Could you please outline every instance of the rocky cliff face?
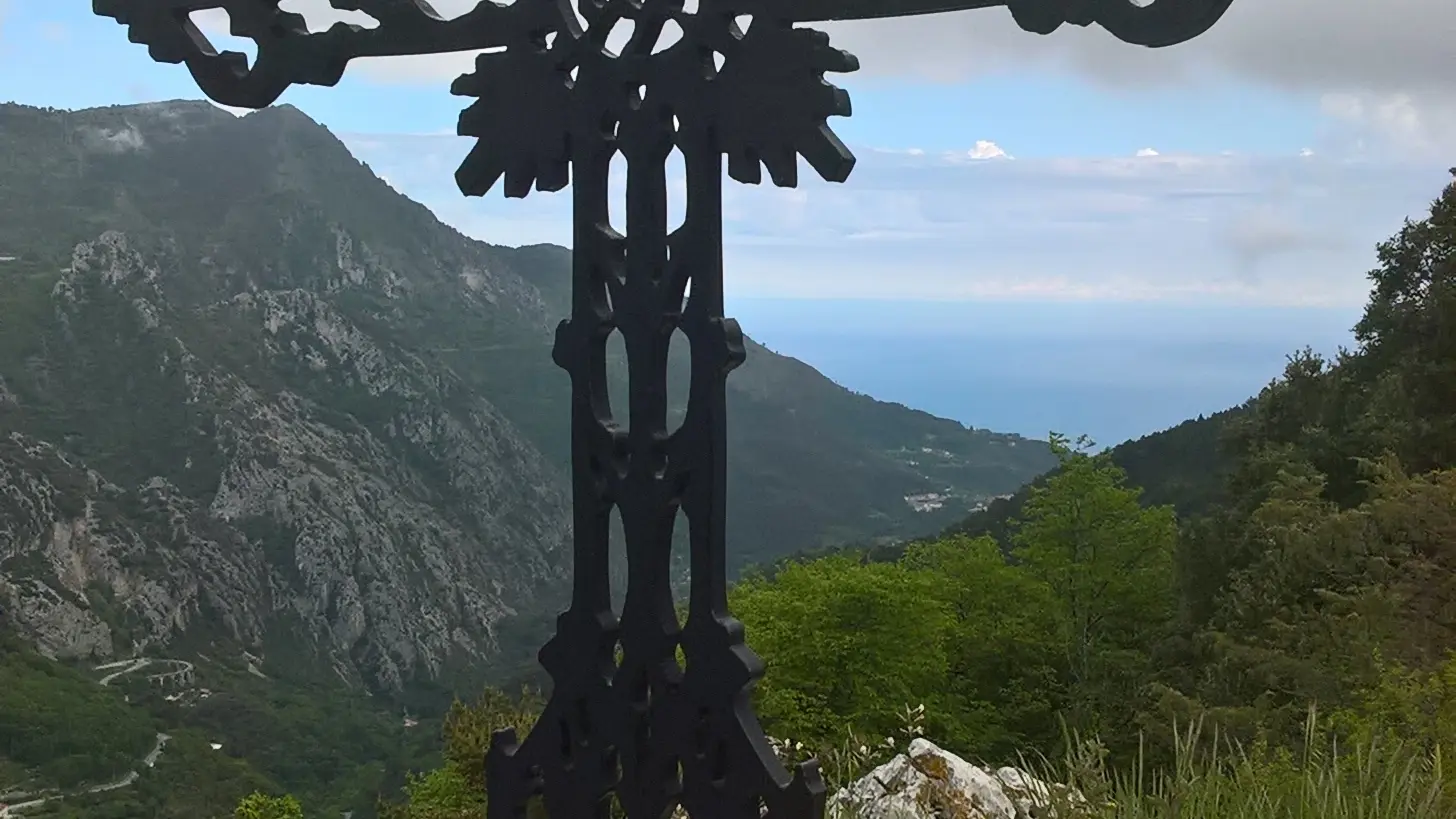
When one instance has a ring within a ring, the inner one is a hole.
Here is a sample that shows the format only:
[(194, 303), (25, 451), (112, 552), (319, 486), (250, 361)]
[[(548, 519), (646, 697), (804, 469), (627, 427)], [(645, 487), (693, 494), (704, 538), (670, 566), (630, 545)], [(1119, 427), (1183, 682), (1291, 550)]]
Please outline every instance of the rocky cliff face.
[[(403, 352), (382, 347), (316, 294), (298, 290), (246, 293), (182, 314), (166, 298), (161, 264), (145, 259), (120, 232), (81, 245), (51, 292), (54, 321), (46, 369), (84, 370), (88, 364), (125, 374), (118, 394), (96, 397), (122, 425), (159, 424), (143, 437), (171, 437), (184, 443), (163, 470), (125, 489), (72, 454), (21, 433), (11, 433), (0, 461), (0, 593), (17, 623), (51, 653), (105, 656), (142, 650), (201, 630), (264, 652), (276, 642), (305, 646), (342, 676), (394, 687), (415, 671), (436, 675), (453, 662), (480, 663), (494, 655), (496, 623), (565, 579), (569, 518), (559, 479), (492, 404)], [(249, 333), (257, 344), (247, 350), (272, 372), (309, 372), (313, 396), (283, 384), (253, 384), (199, 349), (216, 351), (207, 332), (190, 335), (201, 324)], [(43, 399), (48, 385), (43, 377), (30, 384)], [(358, 420), (361, 415), (377, 418), (378, 430)]]
[[(568, 383), (548, 358), (555, 321), (566, 312), (569, 256), (560, 248), (499, 248), (464, 238), (378, 179), (323, 128), (287, 106), (237, 119), (204, 103), (169, 103), (69, 112), (0, 105), (0, 355), (0, 603), (20, 629), (51, 654), (105, 657), (161, 648), (247, 649), (279, 673), (311, 669), (386, 688), (482, 668), (539, 640), (502, 636), (545, 621), (564, 600), (569, 568)], [(734, 567), (828, 543), (931, 532), (986, 496), (1009, 492), (1052, 463), (1044, 447), (845, 392), (805, 365), (756, 347), (731, 384), (730, 540)], [(926, 515), (905, 500), (929, 492), (946, 496), (944, 511)]]

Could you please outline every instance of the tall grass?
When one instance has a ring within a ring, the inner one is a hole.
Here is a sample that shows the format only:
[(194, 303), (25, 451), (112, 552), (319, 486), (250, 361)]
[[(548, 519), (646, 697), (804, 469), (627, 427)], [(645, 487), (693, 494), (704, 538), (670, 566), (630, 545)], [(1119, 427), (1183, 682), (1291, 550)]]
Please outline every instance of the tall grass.
[[(1440, 747), (1405, 740), (1387, 733), (1360, 741), (1343, 742), (1335, 732), (1325, 729), (1314, 709), (1309, 710), (1299, 751), (1260, 745), (1246, 747), (1206, 729), (1202, 721), (1175, 730), (1173, 765), (1156, 768), (1149, 766), (1141, 749), (1130, 763), (1113, 768), (1101, 743), (1068, 733), (1065, 738), (1066, 755), (1057, 761), (1021, 758), (1018, 768), (1051, 785), (1035, 796), (1040, 805), (1033, 819), (1456, 819), (1456, 772), (1446, 767)], [(824, 749), (819, 753), (831, 794), (868, 773), (878, 763), (893, 755), (900, 743), (921, 735), (923, 709), (906, 709), (906, 728), (877, 747), (863, 743), (851, 734), (842, 746)], [(979, 819), (979, 815), (963, 816), (953, 800), (933, 800), (947, 819)], [(863, 806), (846, 803), (829, 811), (839, 819), (860, 819)], [(774, 743), (785, 761), (796, 761), (805, 751), (794, 743)]]
[(1217, 736), (1205, 737), (1201, 722), (1177, 733), (1174, 766), (1165, 770), (1147, 771), (1140, 754), (1128, 772), (1111, 772), (1097, 743), (1074, 740), (1067, 746), (1073, 749), (1059, 765), (1022, 764), (1044, 780), (1072, 784), (1074, 791), (1054, 790), (1048, 815), (1073, 819), (1456, 819), (1456, 776), (1444, 764), (1440, 747), (1427, 748), (1392, 737), (1372, 738), (1345, 746), (1331, 733), (1322, 730), (1313, 709), (1307, 718), (1302, 751), (1241, 746)]

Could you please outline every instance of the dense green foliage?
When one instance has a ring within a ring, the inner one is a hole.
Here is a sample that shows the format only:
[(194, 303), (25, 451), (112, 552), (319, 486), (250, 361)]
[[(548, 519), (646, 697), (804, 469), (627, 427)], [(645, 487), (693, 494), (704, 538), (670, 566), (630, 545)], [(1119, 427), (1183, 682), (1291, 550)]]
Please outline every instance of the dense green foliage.
[(254, 792), (240, 802), (234, 813), (234, 819), (302, 819), (303, 813), (301, 805), (290, 795), (275, 797), (259, 792)]
[[(1099, 738), (1123, 758), (1141, 742), (1152, 760), (1168, 761), (1173, 725), (1204, 719), (1230, 740), (1300, 750), (1309, 706), (1320, 705), (1325, 727), (1347, 738), (1395, 735), (1425, 750), (1452, 737), (1450, 688), (1456, 619), (1448, 605), (1456, 586), (1456, 402), (1456, 186), (1448, 186), (1426, 219), (1409, 223), (1380, 249), (1370, 304), (1356, 331), (1360, 346), (1329, 363), (1305, 351), (1292, 355), (1286, 373), (1245, 407), (1095, 456), (1063, 450), (1063, 466), (1011, 501), (957, 528), (988, 555), (1009, 554), (1011, 566), (980, 573), (981, 600), (1007, 594), (984, 586), (1020, 574), (1042, 587), (1037, 610), (1056, 612), (1055, 622), (1037, 629), (1020, 622), (982, 639), (1007, 640), (1035, 652), (1020, 670), (1044, 669), (1036, 700), (1049, 703), (1019, 735), (1028, 738), (1056, 736), (1056, 720)], [(759, 638), (776, 630), (773, 608), (753, 605), (765, 592), (756, 590), (738, 610), (771, 662), (762, 697), (768, 703), (778, 685), (797, 686), (794, 654), (825, 649)], [(1136, 509), (1119, 461), (1146, 473), (1178, 476)], [(987, 699), (999, 714), (1027, 713), (1006, 700), (1022, 687), (995, 676), (967, 700)], [(993, 744), (994, 734), (978, 727), (959, 749), (1003, 758), (1015, 743)], [(954, 715), (966, 707), (952, 701), (931, 712), (932, 733), (957, 736)], [(857, 721), (866, 706), (846, 700), (816, 707)], [(880, 601), (884, 610), (922, 617), (923, 600)], [(914, 545), (894, 564), (907, 572), (927, 566)], [(769, 587), (818, 566), (783, 569)], [(796, 606), (815, 607), (806, 587), (795, 590)], [(1176, 503), (1182, 523), (1149, 500)], [(1095, 555), (1105, 569), (1075, 563), (1078, 555)], [(843, 655), (848, 663), (880, 656), (863, 650)], [(949, 684), (928, 689), (945, 697)]]
[[(411, 775), (404, 788), (404, 799), (400, 801), (385, 799), (379, 803), (379, 819), (477, 819), (483, 815), (486, 804), (484, 764), (492, 736), (497, 729), (514, 728), (520, 737), (526, 736), (535, 722), (543, 703), (536, 695), (524, 690), (519, 698), (510, 698), (497, 689), (487, 689), (474, 704), (456, 700), (443, 723), (443, 764), (428, 772)], [(544, 819), (538, 812), (531, 812), (526, 819)]]
[[(1053, 774), (1091, 796), (1088, 815), (1110, 817), (1429, 817), (1452, 816), (1456, 777), (1439, 762), (1456, 737), (1456, 440), (1456, 190), (1453, 183), (1424, 217), (1381, 245), (1369, 305), (1356, 330), (1359, 347), (1328, 361), (1305, 351), (1292, 355), (1285, 374), (1244, 407), (1099, 454), (1078, 440), (1052, 439), (1059, 467), (1019, 495), (940, 537), (876, 556), (837, 555), (791, 563), (736, 585), (731, 601), (769, 670), (754, 696), (766, 725), (790, 755), (821, 752), (832, 782), (843, 782), (895, 746), (893, 735), (925, 733), (964, 756), (1002, 762), (1040, 753), (1055, 761)], [(532, 725), (540, 702), (489, 692), (475, 704), (456, 703), (444, 721), (442, 750), (426, 732), (407, 733), (393, 709), (334, 686), (299, 680), (260, 680), (231, 668), (198, 672), (214, 696), (182, 705), (124, 685), (106, 688), (13, 642), (0, 646), (0, 785), (64, 793), (31, 815), (84, 819), (288, 819), (376, 811), (387, 819), (463, 819), (482, 815), (482, 765), (491, 730)], [(820, 406), (839, 426), (786, 424), (790, 441), (765, 433), (756, 448), (772, 453), (753, 485), (765, 492), (781, 491), (799, 471), (829, 466), (837, 488), (859, 505), (843, 440), (874, 440), (882, 481), (894, 478), (893, 440), (876, 438), (895, 411), (839, 397)], [(176, 459), (152, 445), (160, 430), (112, 422), (110, 396), (69, 406), (52, 423), (87, 426), (86, 458), (151, 475)], [(52, 256), (43, 203), (0, 220), (24, 252), (1, 310), (40, 323)], [(130, 176), (65, 141), (59, 159), (26, 142), (62, 204)], [(814, 392), (791, 361), (777, 360), (738, 396), (760, 433), (791, 414), (771, 397)], [(197, 217), (177, 210), (207, 203), (141, 189), (113, 215), (73, 214), (76, 239), (111, 218), (142, 231), (155, 223)], [(328, 206), (385, 236), (437, 229), (420, 214), (399, 224), (363, 207), (374, 187), (332, 190)], [(225, 213), (208, 213), (207, 241), (270, 253), (258, 237), (275, 226)], [(753, 523), (810, 542), (803, 520), (829, 520), (841, 503), (796, 497), (775, 501), (810, 510), (791, 525), (770, 514)], [(258, 121), (274, 147), (302, 135), (309, 151), (334, 151), (303, 123)], [(436, 306), (393, 326), (454, 332), (470, 323)], [(7, 138), (49, 128), (45, 118), (5, 109)], [(113, 304), (95, 303), (94, 325), (113, 335), (130, 332)], [(255, 173), (280, 161), (272, 153), (219, 182), (246, 193)], [(161, 372), (156, 383), (105, 382), (107, 394), (174, 389)], [(171, 737), (154, 768), (138, 769), (159, 730)], [(75, 787), (110, 782), (133, 771), (137, 779), (115, 790), (88, 794)], [(161, 461), (128, 467), (123, 453), (139, 446)], [(119, 376), (94, 362), (73, 375), (87, 381)], [(904, 423), (920, 438), (940, 435), (933, 418)], [(245, 342), (218, 358), (247, 372)], [(22, 360), (0, 345), (0, 365), (18, 373)], [(272, 257), (237, 260), (248, 269), (271, 269)], [(319, 208), (285, 199), (300, 220)], [(525, 391), (512, 413), (550, 393)], [(859, 522), (828, 540), (870, 532)], [(186, 427), (190, 418), (163, 416), (162, 424)], [(83, 158), (101, 168), (70, 173)], [(810, 456), (828, 441), (834, 457)], [(235, 149), (243, 136), (218, 137)]]
[(836, 744), (847, 726), (860, 735), (890, 734), (906, 701), (927, 703), (929, 734), (971, 754), (1007, 759), (1026, 748), (1048, 748), (1059, 737), (1059, 716), (1092, 733), (1130, 720), (1128, 692), (1150, 676), (1152, 660), (1143, 647), (1159, 637), (1173, 608), (1172, 566), (1177, 531), (1170, 508), (1141, 506), (1138, 490), (1123, 485), (1123, 473), (1106, 459), (1053, 439), (1064, 466), (1032, 494), (1008, 544), (960, 535), (913, 546), (898, 562), (864, 562), (841, 556), (786, 567), (771, 580), (754, 580), (735, 586), (731, 608), (746, 623), (753, 646), (770, 661), (757, 697), (766, 725), (818, 748)]
[[(224, 819), (239, 799), (250, 793), (293, 793), (310, 815), (324, 816), (349, 811), (363, 818), (373, 814), (376, 794), (398, 789), (408, 770), (431, 766), (439, 757), (436, 722), (426, 721), (408, 729), (389, 705), (337, 686), (302, 687), (204, 663), (198, 664), (198, 689), (182, 700), (167, 700), (165, 692), (125, 676), (105, 688), (97, 684), (101, 676), (42, 657), (13, 635), (0, 635), (0, 793), (25, 793), (60, 798), (26, 811), (26, 816), (74, 819)], [(168, 739), (151, 769), (142, 760), (153, 748), (161, 731)], [(86, 794), (89, 787), (117, 783), (134, 771), (139, 775), (127, 786)]]
[(247, 794), (262, 789), (272, 790), (278, 788), (245, 760), (214, 750), (204, 734), (184, 729), (174, 733), (153, 768), (140, 768), (138, 777), (131, 785), (99, 793), (69, 793), (40, 807), (27, 810), (23, 816), (50, 819), (227, 819), (236, 803)]
[[(41, 656), (14, 636), (0, 631), (0, 794), (15, 790), (26, 790), (37, 784), (72, 788), (85, 784), (94, 785), (112, 781), (133, 769), (138, 761), (152, 747), (156, 730), (148, 714), (128, 706), (120, 692), (100, 687), (86, 675)], [(18, 781), (4, 779), (8, 770)]]
[[(1177, 447), (1222, 440), (1222, 456), (1193, 447), (1193, 462), (1223, 477), (1220, 491), (1197, 479), (1182, 482), (1183, 512), (1134, 486), (1113, 451), (1093, 454), (1084, 442), (1052, 437), (1060, 467), (1025, 492), (1004, 524), (911, 545), (892, 561), (842, 554), (791, 562), (737, 584), (731, 602), (768, 669), (755, 694), (760, 714), (786, 757), (820, 750), (832, 785), (843, 783), (896, 744), (872, 739), (909, 725), (967, 756), (1001, 764), (1044, 753), (1048, 776), (1076, 787), (1088, 801), (1059, 815), (1126, 819), (1309, 819), (1438, 819), (1456, 811), (1456, 774), (1441, 761), (1456, 737), (1456, 460), (1456, 307), (1456, 189), (1452, 183), (1424, 221), (1410, 223), (1382, 249), (1369, 308), (1357, 331), (1362, 345), (1331, 364), (1304, 352), (1292, 356), (1285, 374), (1239, 411), (1218, 417), (1219, 437), (1204, 422), (1176, 431)], [(479, 764), (490, 728), (530, 724), (533, 704), (492, 693), (470, 708), (458, 703), (445, 732), (446, 765), (413, 779), (391, 814), (404, 819), (463, 819), (482, 815)], [(1157, 455), (1155, 438), (1135, 448), (1143, 464)]]
[(731, 604), (769, 668), (755, 696), (770, 731), (833, 755), (845, 737), (892, 733), (906, 702), (924, 702), (924, 731), (963, 754), (1005, 762), (1038, 751), (1066, 761), (1061, 777), (1115, 801), (1106, 816), (1437, 816), (1451, 809), (1456, 777), (1433, 761), (1456, 740), (1456, 616), (1448, 605), (1456, 589), (1456, 285), (1456, 185), (1451, 185), (1425, 220), (1408, 224), (1382, 249), (1370, 306), (1357, 331), (1361, 346), (1332, 362), (1296, 352), (1283, 376), (1239, 411), (1183, 427), (1163, 440), (1191, 466), (1154, 498), (1143, 497), (1117, 460), (1177, 476), (1178, 468), (1157, 465), (1157, 440), (1099, 454), (1054, 438), (1062, 466), (1019, 497), (993, 526), (974, 521), (939, 541), (913, 544), (892, 562), (838, 555), (788, 564), (737, 585)]
[[(1249, 404), (1208, 416), (1190, 420), (1169, 429), (1114, 446), (1107, 453), (1109, 463), (1124, 470), (1129, 484), (1143, 488), (1142, 502), (1155, 505), (1170, 505), (1184, 519), (1205, 515), (1226, 497), (1230, 458), (1223, 443), (1233, 425), (1247, 413)], [(1012, 523), (1020, 516), (1033, 491), (1051, 479), (1053, 473), (1047, 473), (1008, 498), (997, 498), (986, 509), (947, 527), (943, 535), (990, 535), (1003, 542), (1009, 538)], [(893, 560), (903, 554), (903, 547), (878, 550), (876, 557)]]
[[(737, 586), (730, 606), (753, 627), (754, 649), (773, 660), (773, 675), (759, 691), (760, 716), (783, 735), (795, 738), (826, 738), (836, 736), (846, 718), (865, 731), (887, 735), (897, 723), (897, 711), (907, 702), (939, 689), (944, 682), (952, 612), (933, 573), (908, 572), (893, 564), (862, 565), (848, 558), (839, 557), (788, 567), (771, 583), (750, 581)], [(904, 652), (904, 646), (919, 646), (915, 652)]]
[[(346, 524), (341, 538), (368, 552), (369, 502), (357, 516), (318, 479), (352, 465), (387, 482), (383, 494), (422, 501), (465, 530), (479, 523), (459, 499), (487, 494), (459, 484), (454, 447), (427, 453), (399, 430), (449, 428), (489, 401), (492, 454), (526, 452), (556, 466), (524, 481), (503, 457), (499, 476), (483, 465), (497, 509), (545, 484), (566, 493), (568, 379), (549, 361), (553, 327), (569, 310), (570, 254), (560, 247), (500, 248), (464, 237), (372, 175), (333, 135), (288, 105), (237, 118), (201, 101), (66, 111), (0, 103), (0, 479), (23, 491), (0, 491), (0, 525), (19, 545), (0, 554), (0, 572), (20, 590), (45, 589), (103, 620), (119, 657), (147, 649), (186, 658), (236, 656), (239, 640), (266, 660), (266, 682), (239, 669), (197, 664), (206, 699), (172, 703), (125, 678), (103, 691), (87, 673), (59, 665), (54, 711), (30, 706), (51, 665), (31, 654), (4, 657), (29, 682), (0, 685), (0, 725), (9, 744), (0, 774), (68, 794), (43, 808), (59, 815), (207, 817), (251, 793), (294, 793), (307, 813), (369, 812), (376, 793), (398, 791), (406, 769), (430, 768), (438, 753), (429, 727), (402, 728), (401, 710), (442, 713), (456, 687), (512, 679), (549, 629), (564, 586), (522, 557), (521, 544), (480, 525), (462, 550), (502, 559), (496, 582), (509, 588), (520, 616), (499, 625), (500, 661), (486, 668), (480, 652), (445, 658), (427, 674), (408, 643), (398, 650), (404, 689), (369, 698), (338, 683), (339, 649), (298, 627), (294, 604), (325, 596), (299, 579), (319, 567), (301, 565), (299, 520)], [(1010, 490), (1052, 464), (1037, 442), (979, 430), (844, 390), (803, 364), (751, 345), (751, 357), (730, 382), (735, 457), (731, 465), (733, 565), (769, 560), (800, 546), (931, 532), (960, 512), (918, 513), (903, 501), (906, 494), (950, 487), (960, 502)], [(304, 407), (322, 434), (299, 445), (302, 466), (280, 480), (278, 497), (242, 512), (212, 513), (220, 490), (267, 492), (272, 483), (257, 476), (285, 461), (259, 430), (280, 397)], [(417, 401), (361, 387), (359, 368), (318, 358), (309, 338), (250, 309), (273, 298), (298, 313), (298, 327), (319, 324), (362, 344), (364, 364), (397, 363)], [(84, 516), (107, 560), (88, 558), (85, 589), (56, 567), (51, 533)], [(123, 231), (137, 261), (69, 271), (77, 242), (95, 242), (105, 231)], [(328, 578), (326, 618), (339, 634), (359, 627), (336, 610), (353, 588), (371, 588), (369, 559)], [(129, 787), (86, 796), (69, 786), (133, 772), (159, 730), (172, 737), (164, 754)], [(252, 587), (211, 555), (252, 555), (269, 581)], [(682, 398), (688, 349), (677, 344), (669, 362), (676, 397)], [(158, 477), (178, 491), (163, 504), (142, 488)], [(167, 598), (151, 581), (168, 574), (186, 589)], [(220, 591), (246, 591), (257, 609), (226, 604)], [(626, 375), (614, 359), (611, 390), (622, 398)], [(316, 447), (342, 437), (354, 443), (343, 455)], [(389, 616), (371, 611), (369, 630), (389, 631)], [(257, 620), (257, 634), (239, 635), (237, 624)]]
[(430, 728), (405, 730), (400, 715), (368, 697), (333, 686), (317, 685), (307, 688), (279, 684), (274, 681), (240, 676), (229, 680), (226, 688), (192, 707), (172, 710), (173, 720), (205, 734), (234, 757), (244, 759), (271, 781), (297, 794), (311, 809), (324, 806), (345, 810), (367, 804), (370, 795), (394, 785), (405, 767), (430, 759), (434, 744)]

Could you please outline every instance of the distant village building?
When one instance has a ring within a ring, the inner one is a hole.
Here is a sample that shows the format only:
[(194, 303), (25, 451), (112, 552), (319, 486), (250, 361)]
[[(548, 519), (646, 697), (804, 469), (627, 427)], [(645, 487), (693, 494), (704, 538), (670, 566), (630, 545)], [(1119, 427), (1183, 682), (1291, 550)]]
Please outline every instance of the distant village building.
[(927, 493), (923, 494), (905, 496), (904, 499), (913, 511), (921, 513), (933, 511), (943, 508), (948, 499), (948, 495), (937, 493)]

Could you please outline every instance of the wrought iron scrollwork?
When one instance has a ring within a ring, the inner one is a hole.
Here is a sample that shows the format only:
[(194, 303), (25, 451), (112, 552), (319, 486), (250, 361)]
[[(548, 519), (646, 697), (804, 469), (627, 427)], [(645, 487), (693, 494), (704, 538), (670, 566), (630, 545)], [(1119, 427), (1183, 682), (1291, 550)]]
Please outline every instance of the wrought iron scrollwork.
[[(726, 605), (726, 378), (745, 359), (741, 328), (723, 314), (722, 169), (739, 182), (796, 185), (799, 156), (825, 180), (845, 181), (855, 160), (828, 125), (828, 117), (850, 115), (849, 97), (824, 76), (858, 69), (856, 58), (831, 47), (826, 34), (794, 24), (1007, 6), (1023, 29), (1047, 34), (1064, 23), (1101, 25), (1128, 42), (1161, 47), (1198, 35), (1222, 15), (1232, 0), (1157, 0), (1150, 6), (1111, 0), (702, 0), (690, 11), (681, 0), (518, 0), (506, 6), (484, 1), (461, 17), (445, 21), (423, 0), (330, 0), (337, 10), (365, 12), (380, 23), (374, 29), (340, 23), (318, 33), (273, 0), (93, 0), (96, 13), (116, 19), (161, 62), (186, 64), (207, 96), (225, 105), (258, 108), (270, 104), (292, 84), (334, 85), (353, 58), (487, 49), (451, 91), (475, 99), (460, 116), (459, 133), (477, 140), (455, 175), (462, 193), (481, 196), (499, 184), (508, 198), (573, 186), (573, 299), (571, 316), (559, 326), (552, 358), (570, 375), (574, 538), (573, 599), (539, 657), (554, 685), (546, 709), (528, 738), (497, 734), (487, 760), (490, 819), (518, 819), (537, 796), (553, 819), (602, 819), (613, 794), (629, 819), (660, 819), (679, 805), (694, 819), (819, 819), (825, 808), (824, 784), (814, 761), (789, 771), (778, 761), (749, 704), (749, 691), (763, 669)], [(667, 429), (667, 353), (671, 334), (680, 328), (692, 347), (687, 415), (676, 431)], [(687, 520), (691, 577), (687, 621), (679, 625), (668, 575), (673, 530), (680, 511)], [(211, 8), (228, 12), (233, 34), (256, 42), (257, 60), (215, 50), (188, 15)], [(620, 619), (612, 610), (608, 568), (609, 514), (621, 513), (629, 584)], [(614, 330), (626, 341), (630, 385), (625, 415), (607, 397), (606, 341)], [(673, 148), (681, 151), (687, 176), (686, 219), (672, 231), (666, 223), (666, 161)], [(625, 233), (608, 219), (608, 172), (619, 153), (628, 167)], [(621, 22), (634, 30), (619, 55), (606, 49), (607, 33)], [(660, 46), (667, 29), (677, 29), (678, 41)]]
[[(661, 817), (679, 803), (694, 817), (809, 817), (822, 808), (824, 788), (815, 765), (806, 763), (791, 776), (775, 758), (750, 710), (746, 694), (762, 666), (744, 645), (741, 626), (727, 616), (725, 567), (726, 377), (744, 356), (741, 330), (723, 315), (721, 157), (736, 180), (758, 182), (763, 166), (778, 185), (794, 185), (799, 155), (829, 179), (844, 179), (853, 158), (827, 127), (826, 117), (849, 114), (847, 95), (824, 82), (824, 72), (853, 70), (853, 58), (829, 48), (825, 34), (755, 18), (744, 32), (733, 0), (703, 0), (692, 14), (677, 0), (588, 0), (576, 15), (565, 13), (498, 52), (478, 56), (475, 71), (455, 81), (453, 92), (477, 98), (461, 117), (460, 132), (478, 139), (456, 176), (463, 192), (484, 193), (502, 179), (508, 197), (572, 185), (575, 216), (573, 314), (558, 330), (554, 357), (572, 381), (576, 583), (572, 603), (540, 657), (554, 685), (539, 727), (521, 744), (507, 734), (495, 742), (488, 763), (491, 819), (507, 819), (538, 791), (550, 817), (591, 817), (612, 792), (629, 817)], [(691, 379), (686, 416), (677, 431), (667, 430), (667, 355), (671, 334), (679, 328), (691, 344)], [(680, 631), (668, 575), (673, 530), (680, 509), (689, 527), (691, 587), (687, 623)], [(630, 578), (619, 625), (613, 614), (607, 585), (608, 519), (613, 506), (621, 515)], [(613, 330), (624, 336), (630, 375), (627, 414), (610, 405), (605, 387), (606, 341)], [(678, 229), (667, 230), (665, 161), (673, 148), (680, 150), (687, 176), (686, 219)], [(625, 233), (608, 224), (608, 172), (615, 154), (625, 157), (628, 177)], [(606, 32), (626, 20), (634, 30), (619, 55), (605, 49)], [(681, 33), (678, 41), (659, 50), (659, 40), (670, 25)]]
[(1050, 34), (1064, 24), (1084, 26), (1098, 24), (1119, 39), (1131, 44), (1157, 48), (1175, 45), (1201, 35), (1219, 20), (1232, 4), (1233, 0), (1156, 0), (1140, 3), (1129, 0), (795, 0), (790, 13), (796, 21), (807, 22), (888, 18), (1006, 6), (1018, 24), (1031, 33)]

